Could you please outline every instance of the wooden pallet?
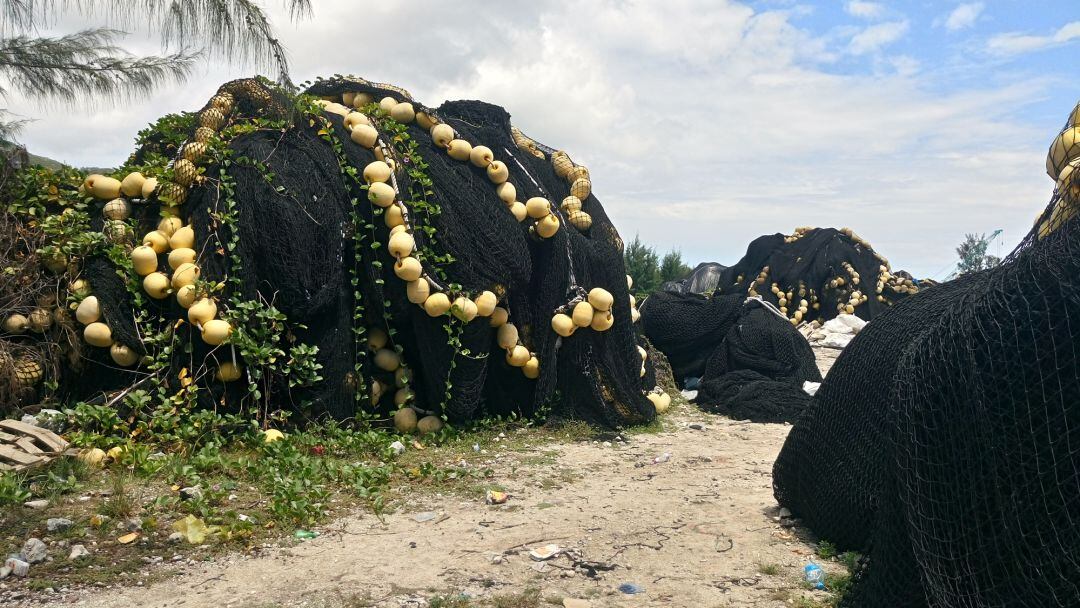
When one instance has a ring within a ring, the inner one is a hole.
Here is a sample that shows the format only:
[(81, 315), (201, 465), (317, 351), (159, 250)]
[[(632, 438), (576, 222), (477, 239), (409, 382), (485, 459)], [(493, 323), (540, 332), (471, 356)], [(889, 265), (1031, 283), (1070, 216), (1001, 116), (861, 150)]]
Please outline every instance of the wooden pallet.
[(40, 466), (65, 453), (68, 449), (68, 442), (51, 431), (15, 420), (0, 420), (0, 471), (20, 471)]

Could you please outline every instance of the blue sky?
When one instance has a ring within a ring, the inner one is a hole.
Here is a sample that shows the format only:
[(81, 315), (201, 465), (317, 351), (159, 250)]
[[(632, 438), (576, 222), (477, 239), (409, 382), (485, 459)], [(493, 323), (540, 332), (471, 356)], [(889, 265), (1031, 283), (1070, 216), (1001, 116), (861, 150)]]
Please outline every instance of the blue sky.
[[(1024, 235), (1054, 186), (1043, 170), (1046, 149), (1080, 96), (1080, 12), (1069, 2), (834, 1), (634, 0), (538, 0), (526, 3), (437, 2), (373, 3), (358, 16), (354, 0), (319, 0), (313, 19), (292, 25), (275, 2), (270, 4), (298, 80), (337, 73), (352, 73), (406, 87), (428, 106), (450, 99), (482, 99), (505, 106), (524, 132), (590, 166), (595, 192), (627, 241), (637, 234), (663, 251), (679, 247), (688, 261), (735, 262), (753, 237), (805, 225), (851, 227), (899, 267), (921, 276), (944, 276), (955, 259), (954, 249), (966, 232), (1006, 231), (991, 250), (1005, 254)], [(33, 151), (80, 165), (110, 165), (127, 157), (136, 131), (162, 113), (199, 108), (222, 81), (252, 73), (252, 66), (206, 65), (192, 80), (119, 107), (80, 99), (67, 106), (12, 100), (12, 110), (38, 118), (22, 136)], [(134, 51), (156, 51), (154, 37), (136, 33), (128, 41)]]

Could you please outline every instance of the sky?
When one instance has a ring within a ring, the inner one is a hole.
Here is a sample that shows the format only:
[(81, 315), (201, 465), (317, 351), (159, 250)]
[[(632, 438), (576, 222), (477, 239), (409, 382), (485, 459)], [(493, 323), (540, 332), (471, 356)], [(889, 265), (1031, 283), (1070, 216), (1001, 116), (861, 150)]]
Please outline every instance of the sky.
[[(678, 248), (687, 262), (735, 263), (756, 236), (807, 226), (852, 227), (898, 268), (922, 277), (944, 278), (955, 264), (955, 248), (967, 233), (1005, 231), (989, 252), (1006, 254), (1019, 242), (1049, 198), (1054, 185), (1045, 173), (1045, 152), (1080, 97), (1080, 14), (1070, 1), (985, 0), (979, 1), (622, 0), (489, 2), (315, 0), (315, 16), (293, 24), (277, 1), (265, 0), (290, 55), (295, 81), (341, 73), (404, 86), (428, 107), (453, 99), (481, 99), (506, 107), (516, 125), (536, 140), (565, 151), (591, 170), (593, 190), (627, 242), (636, 235), (662, 252)], [(185, 84), (169, 86), (118, 105), (92, 99), (40, 102), (9, 98), (10, 110), (35, 119), (20, 136), (31, 151), (79, 166), (114, 166), (132, 152), (135, 133), (162, 114), (199, 108), (223, 81), (253, 73), (253, 67), (207, 62)], [(124, 42), (134, 52), (157, 51), (152, 33), (134, 32)], [(73, 15), (54, 27), (82, 27), (88, 20)]]

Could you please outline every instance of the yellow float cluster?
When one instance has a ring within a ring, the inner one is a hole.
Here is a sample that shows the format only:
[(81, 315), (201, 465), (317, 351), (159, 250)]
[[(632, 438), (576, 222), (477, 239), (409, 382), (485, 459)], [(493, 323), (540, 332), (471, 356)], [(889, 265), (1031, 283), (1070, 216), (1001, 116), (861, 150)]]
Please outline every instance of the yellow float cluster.
[(551, 327), (560, 337), (570, 337), (580, 328), (590, 328), (598, 332), (608, 331), (614, 325), (614, 317), (612, 312), (613, 300), (612, 294), (603, 288), (594, 288), (588, 292), (587, 297), (563, 308), (563, 312), (558, 312), (551, 318)]
[(554, 151), (551, 156), (551, 160), (555, 173), (560, 177), (566, 180), (569, 186), (569, 195), (561, 201), (560, 208), (567, 216), (568, 221), (580, 232), (587, 232), (592, 226), (592, 216), (583, 210), (583, 203), (591, 194), (591, 181), (588, 169), (582, 165), (575, 164), (564, 151)]
[[(391, 230), (386, 249), (395, 260), (393, 268), (395, 275), (405, 283), (408, 301), (422, 307), (429, 316), (434, 317), (450, 314), (467, 324), (478, 317), (489, 318), (489, 325), (497, 330), (499, 344), (506, 352), (506, 362), (521, 369), (526, 378), (539, 378), (539, 358), (520, 343), (517, 328), (508, 321), (508, 310), (498, 306), (499, 298), (491, 291), (484, 291), (474, 299), (462, 294), (452, 300), (424, 271), (422, 263), (416, 256), (416, 246), (409, 217), (409, 210), (401, 200), (394, 184), (397, 167), (390, 148), (382, 141), (371, 117), (348, 107), (363, 109), (375, 101), (368, 93), (345, 93), (342, 98), (343, 104), (324, 99), (317, 102), (326, 112), (340, 116), (354, 143), (373, 151), (377, 159), (364, 168), (363, 177), (368, 187), (368, 199), (374, 206), (384, 209), (384, 222)], [(459, 138), (452, 128), (423, 110), (418, 111), (412, 103), (387, 96), (378, 101), (381, 110), (398, 122), (405, 124), (415, 122), (428, 131), (436, 145), (456, 160), (470, 163), (484, 171), (502, 200), (513, 199), (506, 207), (521, 221), (525, 217), (526, 205), (516, 201), (516, 192), (509, 180), (509, 171), (504, 162), (496, 160), (491, 150), (484, 146), (474, 146)], [(552, 237), (559, 227), (556, 219), (554, 231), (536, 229), (541, 236)], [(377, 401), (382, 389), (374, 383), (372, 398)], [(407, 402), (411, 395), (410, 390), (408, 398), (395, 396), (395, 401)]]
[(1038, 238), (1042, 238), (1051, 233), (1077, 214), (1080, 203), (1080, 160), (1080, 103), (1071, 113), (1066, 126), (1052, 142), (1048, 153), (1046, 165), (1049, 176), (1055, 180), (1055, 192), (1057, 200), (1049, 216), (1043, 220), (1043, 212), (1037, 217), (1038, 229)]

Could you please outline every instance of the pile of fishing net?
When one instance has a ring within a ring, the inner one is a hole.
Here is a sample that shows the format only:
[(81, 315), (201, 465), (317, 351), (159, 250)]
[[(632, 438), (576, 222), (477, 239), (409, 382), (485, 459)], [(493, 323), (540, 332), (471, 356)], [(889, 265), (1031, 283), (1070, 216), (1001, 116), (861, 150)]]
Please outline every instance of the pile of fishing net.
[(319, 80), (304, 97), (293, 99), (260, 80), (242, 80), (224, 84), (206, 106), (185, 120), (163, 120), (115, 176), (89, 176), (81, 188), (92, 230), (107, 237), (108, 244), (74, 259), (66, 278), (88, 281), (91, 297), (67, 296), (88, 345), (81, 345), (82, 371), (61, 375), (58, 397), (110, 402), (123, 387), (156, 387), (207, 407), (266, 413), (278, 409), (338, 418), (385, 417), (405, 406), (455, 422), (495, 415), (551, 413), (607, 426), (645, 423), (655, 417), (658, 392), (652, 364), (638, 345), (632, 323), (636, 315), (622, 261), (623, 242), (592, 191), (587, 168), (521, 134), (503, 108), (477, 101), (448, 102), (434, 110), (419, 104), (403, 89), (355, 78)]
[(716, 295), (682, 294), (660, 291), (647, 298), (641, 308), (643, 331), (655, 347), (667, 356), (677, 382), (685, 386), (688, 380), (696, 381), (697, 395), (694, 402), (707, 411), (759, 422), (790, 422), (799, 416), (809, 397), (801, 390), (804, 382), (820, 382), (821, 378), (810, 345), (780, 311), (758, 298), (750, 298), (740, 295)]
[(1080, 597), (1080, 530), (1075, 521), (1080, 502), (1080, 326), (1071, 319), (1080, 302), (1080, 228), (1075, 217), (1080, 189), (1075, 168), (1080, 162), (1080, 132), (1076, 113), (1052, 146), (1048, 167), (1058, 183), (1054, 196), (1029, 235), (1001, 266), (945, 283), (905, 301), (868, 324), (839, 358), (804, 414), (793, 427), (774, 468), (775, 497), (819, 536), (846, 550), (865, 552), (869, 560), (841, 605), (855, 607), (1074, 606)]

